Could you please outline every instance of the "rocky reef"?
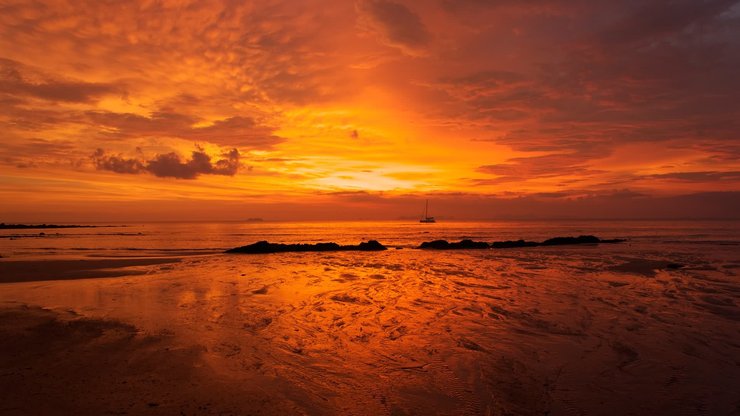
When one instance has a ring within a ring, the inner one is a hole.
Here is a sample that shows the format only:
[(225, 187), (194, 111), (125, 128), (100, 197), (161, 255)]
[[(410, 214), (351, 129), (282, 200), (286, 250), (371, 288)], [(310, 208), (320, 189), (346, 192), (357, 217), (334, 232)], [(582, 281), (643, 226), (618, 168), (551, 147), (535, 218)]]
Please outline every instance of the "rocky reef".
[(424, 249), (442, 250), (455, 249), (480, 249), (493, 248), (497, 249), (546, 246), (554, 246), (584, 244), (613, 243), (618, 243), (626, 241), (622, 239), (601, 239), (595, 236), (589, 235), (584, 235), (576, 237), (556, 237), (539, 242), (520, 240), (495, 241), (490, 243), (466, 239), (459, 242), (449, 242), (445, 240), (436, 240), (428, 242), (424, 242), (417, 248)]
[(434, 249), (438, 250), (457, 249), (485, 249), (490, 248), (489, 244), (485, 242), (474, 241), (469, 239), (465, 239), (458, 242), (449, 242), (445, 240), (436, 240), (428, 242), (424, 242), (418, 247), (424, 249)]
[[(466, 239), (456, 242), (450, 242), (446, 240), (435, 240), (421, 243), (418, 249), (443, 250), (490, 249), (490, 248), (499, 249), (528, 247), (574, 245), (580, 244), (617, 243), (627, 241), (620, 239), (603, 239), (590, 235), (583, 235), (576, 237), (556, 237), (539, 242), (521, 240), (495, 241), (491, 243)], [(228, 250), (224, 253), (257, 254), (296, 252), (321, 252), (344, 251), (382, 251), (388, 248), (374, 239), (355, 245), (342, 245), (332, 242), (325, 242), (312, 244), (304, 243), (293, 244), (273, 243), (262, 241)]]
[(226, 253), (250, 254), (285, 253), (286, 252), (320, 252), (343, 251), (382, 251), (388, 249), (376, 240), (371, 240), (367, 242), (362, 242), (357, 245), (340, 245), (334, 242), (310, 244), (293, 244), (271, 243), (267, 241), (260, 241), (256, 243), (227, 250)]

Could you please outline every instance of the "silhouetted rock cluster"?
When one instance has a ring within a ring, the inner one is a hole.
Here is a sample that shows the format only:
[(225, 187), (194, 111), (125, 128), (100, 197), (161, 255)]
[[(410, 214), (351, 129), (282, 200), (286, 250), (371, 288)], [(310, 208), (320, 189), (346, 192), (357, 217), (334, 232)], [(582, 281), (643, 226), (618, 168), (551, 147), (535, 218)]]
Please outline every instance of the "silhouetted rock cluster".
[(449, 242), (445, 240), (438, 240), (422, 243), (418, 248), (422, 249), (446, 250), (449, 249), (476, 249), (497, 248), (495, 249), (545, 246), (553, 246), (583, 244), (612, 243), (618, 243), (626, 241), (622, 239), (615, 239), (603, 240), (591, 235), (583, 235), (578, 237), (557, 237), (546, 240), (542, 242), (538, 242), (519, 240), (497, 241), (490, 244), (486, 242), (474, 241), (468, 239), (457, 242)]
[(342, 251), (382, 251), (388, 249), (376, 240), (371, 240), (367, 242), (362, 242), (357, 245), (340, 245), (334, 242), (310, 244), (293, 244), (271, 243), (267, 241), (261, 241), (256, 243), (227, 250), (226, 253), (257, 254), (294, 252), (319, 252)]
[[(445, 240), (436, 240), (422, 243), (418, 248), (436, 250), (508, 248), (569, 245), (580, 244), (615, 243), (626, 241), (621, 239), (602, 240), (594, 236), (587, 235), (576, 237), (556, 237), (540, 242), (535, 242), (522, 240), (508, 241), (499, 241), (490, 243), (481, 241), (474, 241), (470, 239), (464, 239), (458, 242), (449, 242)], [(226, 253), (260, 254), (294, 252), (320, 252), (343, 251), (382, 251), (388, 249), (376, 240), (371, 240), (357, 245), (340, 245), (334, 242), (310, 244), (294, 244), (272, 243), (265, 241), (260, 241), (256, 243), (227, 250)]]
[(557, 237), (546, 240), (540, 244), (546, 246), (560, 245), (583, 244), (595, 244), (601, 242), (600, 238), (590, 235), (583, 235), (578, 237)]
[(540, 243), (536, 242), (521, 240), (513, 240), (501, 241), (493, 242), (491, 246), (494, 248), (509, 248), (528, 247), (532, 247), (540, 245)]
[(469, 239), (465, 239), (458, 242), (449, 242), (445, 240), (437, 240), (429, 242), (423, 242), (419, 248), (424, 249), (434, 249), (438, 250), (455, 249), (485, 249), (490, 247), (488, 243), (484, 242), (477, 242)]

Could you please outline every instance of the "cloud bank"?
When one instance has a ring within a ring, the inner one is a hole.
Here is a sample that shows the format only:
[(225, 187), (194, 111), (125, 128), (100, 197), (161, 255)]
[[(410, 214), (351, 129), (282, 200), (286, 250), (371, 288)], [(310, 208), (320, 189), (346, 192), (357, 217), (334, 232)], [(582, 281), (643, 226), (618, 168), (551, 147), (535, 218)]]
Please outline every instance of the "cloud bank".
[(236, 175), (239, 169), (240, 154), (236, 148), (222, 155), (222, 158), (212, 162), (212, 158), (202, 149), (198, 148), (192, 152), (190, 160), (184, 159), (174, 152), (159, 154), (148, 160), (143, 160), (135, 158), (127, 158), (121, 155), (108, 154), (102, 149), (97, 149), (92, 156), (96, 169), (109, 171), (124, 174), (138, 174), (147, 172), (161, 178), (196, 179), (200, 174), (231, 176)]

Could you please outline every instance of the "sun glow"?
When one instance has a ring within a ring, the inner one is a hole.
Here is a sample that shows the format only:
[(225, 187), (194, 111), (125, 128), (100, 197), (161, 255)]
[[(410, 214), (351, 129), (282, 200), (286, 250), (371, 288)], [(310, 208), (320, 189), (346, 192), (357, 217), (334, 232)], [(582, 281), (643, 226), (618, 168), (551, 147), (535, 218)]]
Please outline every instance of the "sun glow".
[[(433, 194), (472, 202), (513, 196), (554, 201), (580, 194), (599, 199), (610, 195), (677, 196), (706, 192), (735, 192), (740, 186), (737, 150), (728, 144), (737, 137), (737, 100), (728, 92), (737, 90), (737, 79), (721, 57), (706, 57), (707, 76), (698, 79), (687, 68), (656, 57), (676, 54), (675, 63), (713, 47), (697, 50), (694, 42), (663, 54), (643, 51), (685, 41), (677, 33), (646, 31), (631, 40), (609, 38), (573, 15), (569, 35), (543, 32), (539, 20), (513, 6), (494, 12), (478, 4), (419, 7), (389, 0), (381, 14), (369, 1), (320, 3), (309, 0), (271, 8), (248, 2), (236, 4), (207, 1), (186, 6), (133, 1), (125, 7), (101, 2), (86, 8), (11, 1), (0, 18), (0, 100), (3, 137), (0, 146), (0, 193), (3, 198), (26, 193), (24, 188), (67, 200), (94, 201), (102, 198), (145, 202), (156, 196), (205, 200), (298, 200), (311, 204), (326, 200), (322, 193), (337, 195), (331, 204), (341, 210), (343, 192), (376, 194), (377, 198), (425, 198)], [(713, 29), (704, 41), (719, 45), (737, 45), (727, 33)], [(727, 16), (718, 14), (715, 27), (722, 27)], [(539, 17), (555, 20), (572, 12)], [(68, 179), (66, 196), (58, 178)], [(156, 20), (141, 20), (155, 9)]]

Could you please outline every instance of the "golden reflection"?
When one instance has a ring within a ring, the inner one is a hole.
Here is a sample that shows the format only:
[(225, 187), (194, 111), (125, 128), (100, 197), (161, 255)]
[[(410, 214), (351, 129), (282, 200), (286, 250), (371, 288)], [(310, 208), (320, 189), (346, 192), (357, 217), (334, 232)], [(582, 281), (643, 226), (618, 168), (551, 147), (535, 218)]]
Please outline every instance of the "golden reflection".
[[(632, 260), (619, 267), (613, 266), (633, 250), (630, 245), (615, 245), (608, 254), (600, 247), (517, 250), (493, 253), (487, 250), (439, 253), (415, 250), (395, 250), (373, 253), (291, 253), (272, 255), (221, 255), (198, 257), (137, 277), (6, 285), (0, 291), (3, 300), (52, 306), (55, 311), (69, 311), (133, 324), (154, 344), (187, 354), (193, 364), (172, 364), (197, 372), (190, 377), (207, 387), (214, 383), (264, 387), (259, 396), (309, 413), (327, 407), (349, 413), (389, 414), (391, 408), (445, 415), (463, 409), (474, 415), (494, 408), (511, 413), (535, 413), (568, 402), (570, 392), (579, 391), (579, 408), (597, 411), (605, 400), (628, 409), (645, 409), (631, 399), (642, 392), (635, 378), (654, 380), (669, 376), (674, 365), (685, 365), (692, 374), (722, 362), (729, 320), (711, 318), (716, 314), (731, 312), (718, 309), (715, 297), (675, 313), (675, 296), (693, 296), (689, 278), (679, 269), (652, 270), (668, 260)], [(711, 333), (716, 341), (711, 349), (692, 343), (706, 358), (696, 365), (687, 362), (683, 352), (666, 349), (665, 333), (683, 339)], [(700, 272), (720, 291), (731, 283), (717, 271)], [(669, 395), (653, 396), (662, 409), (680, 407)], [(694, 255), (678, 247), (670, 261), (693, 262)], [(612, 388), (583, 393), (581, 381)], [(674, 322), (703, 322), (700, 326), (682, 325), (681, 335), (674, 334)], [(558, 378), (561, 390), (548, 389), (543, 381)], [(676, 385), (686, 394), (692, 394), (692, 383), (684, 381)], [(570, 366), (574, 359), (588, 365)], [(134, 354), (153, 354), (149, 348)], [(639, 294), (627, 289), (640, 286)]]

